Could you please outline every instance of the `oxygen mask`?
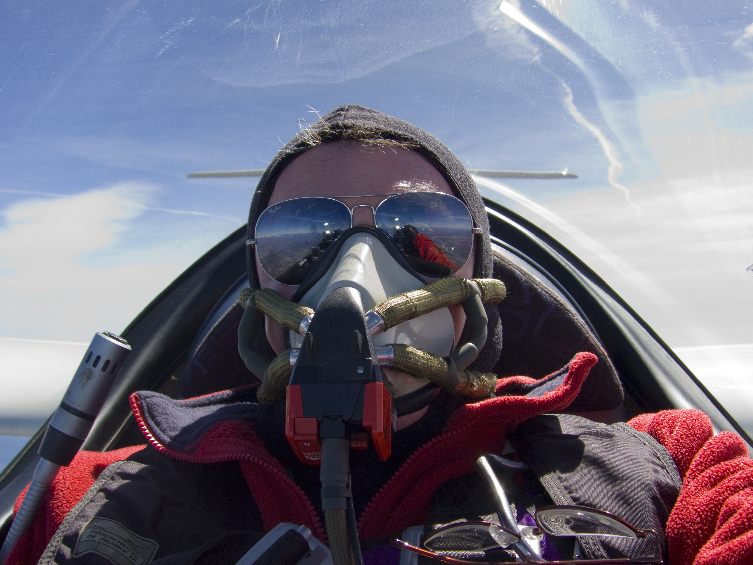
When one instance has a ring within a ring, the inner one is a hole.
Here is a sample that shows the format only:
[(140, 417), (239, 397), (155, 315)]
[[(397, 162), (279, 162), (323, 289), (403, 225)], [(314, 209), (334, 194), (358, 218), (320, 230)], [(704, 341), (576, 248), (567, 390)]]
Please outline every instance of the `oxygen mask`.
[[(317, 236), (320, 243), (301, 259), (290, 260), (304, 251), (300, 235), (292, 238), (299, 250), (285, 249), (281, 238), (278, 256), (272, 256), (264, 246), (271, 238), (257, 228), (257, 252), (261, 266), (278, 280), (295, 280), (299, 287), (290, 302), (271, 289), (250, 291), (240, 297), (246, 308), (239, 329), (239, 350), (247, 368), (263, 381), (256, 395), (262, 405), (287, 401), (286, 434), (300, 459), (317, 465), (320, 451), (319, 439), (330, 436), (336, 420), (338, 437), (349, 437), (353, 447), (366, 449), (371, 442), (382, 459), (388, 456), (393, 416), (412, 412), (426, 405), (438, 387), (474, 399), (490, 397), (496, 384), (496, 375), (466, 370), (487, 340), (487, 317), (482, 303), (501, 301), (505, 295), (504, 285), (495, 279), (466, 279), (450, 275), (428, 285), (413, 266), (450, 273), (457, 270), (451, 256), (462, 266), (472, 250), (472, 229), (468, 226), (465, 240), (449, 238), (449, 255), (423, 232), (424, 226), (414, 215), (413, 223), (391, 233), (377, 227), (347, 227)], [(269, 363), (251, 349), (252, 337), (263, 328), (264, 315), (272, 319), (287, 332), (288, 349)], [(386, 367), (409, 376), (400, 378), (395, 405), (383, 384), (382, 369)], [(455, 347), (455, 324), (449, 307), (461, 305), (466, 317), (463, 343)], [(411, 258), (409, 244), (418, 240), (424, 247), (421, 257)], [(423, 405), (417, 406), (415, 401), (401, 404), (401, 398), (422, 398)], [(339, 201), (309, 198), (318, 206)], [(256, 226), (264, 229), (263, 214)], [(284, 206), (275, 213), (284, 216)]]
[[(498, 319), (487, 321), (482, 301), (500, 301), (506, 292), (500, 281), (461, 279), (475, 250), (478, 261), (473, 272), (490, 277), (492, 268), (486, 211), (472, 179), (458, 159), (439, 141), (409, 124), (362, 107), (348, 106), (332, 112), (291, 141), (275, 158), (260, 181), (249, 215), (247, 250), (249, 281), (273, 281), (298, 290), (289, 301), (269, 289), (251, 290), (240, 295), (245, 310), (239, 330), (239, 350), (248, 368), (262, 380), (256, 399), (265, 404), (286, 402), (285, 434), (298, 457), (311, 464), (321, 464), (322, 501), (329, 542), (335, 564), (361, 562), (349, 481), (348, 460), (350, 449), (374, 449), (381, 461), (389, 457), (393, 417), (427, 405), (427, 396), (410, 406), (403, 401), (429, 388), (432, 398), (438, 387), (476, 400), (490, 396), (496, 384), (495, 375), (470, 372), (467, 368), (485, 344), (488, 322), (495, 328), (478, 366), (491, 367), (500, 347)], [(290, 349), (273, 360), (264, 359), (251, 348), (253, 337), (264, 331), (265, 316), (282, 326)], [(430, 384), (392, 399), (381, 382), (387, 367)], [(393, 148), (349, 139), (356, 132), (398, 145)], [(354, 228), (354, 210), (359, 225), (368, 206), (373, 212), (373, 229)], [(460, 339), (451, 313), (458, 313), (461, 304), (467, 319)], [(313, 138), (324, 141), (311, 148)], [(348, 192), (357, 186), (360, 194)]]
[[(368, 311), (389, 298), (424, 287), (426, 283), (415, 274), (406, 269), (404, 263), (395, 258), (395, 254), (390, 252), (380, 233), (373, 230), (357, 231), (345, 239), (334, 257), (331, 265), (321, 278), (313, 284), (305, 286), (305, 292), (300, 292), (298, 304), (309, 307), (316, 311), (323, 300), (335, 289), (345, 287), (358, 291), (364, 308)], [(414, 348), (442, 357), (450, 354), (455, 340), (455, 326), (449, 308), (445, 306), (422, 315), (402, 322), (372, 336), (374, 346), (378, 348), (396, 344), (410, 345)], [(393, 382), (390, 390), (393, 396), (402, 396), (427, 385), (430, 381), (420, 378), (408, 378)], [(289, 346), (298, 349), (303, 342), (303, 336), (296, 331), (289, 331), (288, 336)]]
[[(490, 396), (496, 382), (494, 375), (464, 370), (476, 357), (486, 340), (487, 320), (483, 303), (501, 301), (505, 295), (504, 284), (494, 279), (468, 279), (448, 277), (429, 284), (410, 271), (378, 230), (371, 228), (357, 228), (341, 238), (337, 247), (329, 250), (320, 263), (321, 275), (314, 273), (302, 284), (292, 302), (268, 288), (241, 297), (246, 307), (239, 331), (239, 349), (247, 367), (263, 381), (258, 394), (259, 402), (271, 404), (282, 400), (310, 324), (323, 301), (337, 288), (349, 288), (357, 291), (365, 312), (366, 330), (373, 345), (377, 364), (416, 377), (417, 388), (429, 383), (474, 398)], [(287, 330), (290, 348), (267, 365), (250, 348), (250, 339), (261, 326), (265, 314)], [(453, 349), (455, 330), (449, 307), (461, 304), (466, 316), (466, 341)]]

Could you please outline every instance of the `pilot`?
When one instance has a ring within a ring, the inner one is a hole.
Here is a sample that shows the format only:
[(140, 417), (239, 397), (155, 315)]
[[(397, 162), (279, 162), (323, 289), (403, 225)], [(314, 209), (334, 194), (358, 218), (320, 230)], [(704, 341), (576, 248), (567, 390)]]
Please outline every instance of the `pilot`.
[[(497, 562), (533, 556), (537, 561), (667, 555), (672, 563), (710, 562), (746, 563), (753, 555), (753, 467), (741, 439), (728, 433), (712, 438), (708, 418), (696, 412), (671, 411), (612, 426), (564, 412), (577, 401), (599, 356), (573, 350), (570, 362), (550, 376), (496, 378), (503, 337), (497, 303), (505, 298), (504, 286), (492, 279), (494, 262), (485, 208), (472, 179), (457, 157), (436, 139), (414, 125), (354, 104), (338, 108), (303, 130), (278, 153), (259, 182), (249, 213), (247, 252), (249, 291), (243, 293), (238, 348), (247, 367), (262, 383), (176, 400), (148, 390), (131, 396), (134, 416), (148, 443), (107, 453), (81, 453), (56, 478), (32, 528), (12, 551), (7, 563), (182, 564), (255, 562), (250, 556), (264, 536), (285, 523), (328, 545), (333, 563), (408, 563), (419, 554), (393, 541), (399, 537), (431, 560), (440, 559), (441, 549), (421, 547), (421, 539), (447, 525), (506, 524), (492, 481), (505, 486), (516, 539), (468, 549), (471, 531), (447, 542), (445, 555)], [(542, 535), (532, 527), (538, 511), (553, 504), (566, 508), (579, 504), (610, 512), (633, 526), (622, 531), (656, 532), (634, 543)], [(326, 414), (311, 426), (312, 378), (326, 381), (314, 406), (367, 406), (373, 396), (378, 408), (357, 421), (361, 428)], [(320, 376), (353, 360), (352, 370), (341, 380)], [(477, 472), (483, 454), (496, 457), (492, 471)], [(350, 398), (351, 383), (367, 391)], [(532, 539), (523, 544), (523, 525)]]
[[(472, 180), (460, 162), (437, 141), (409, 124), (354, 106), (331, 113), (290, 142), (273, 161), (260, 182), (251, 205), (248, 233), (253, 245), (248, 246), (249, 279), (256, 288), (271, 288), (287, 299), (313, 308), (336, 287), (349, 286), (358, 289), (366, 311), (391, 296), (418, 289), (444, 276), (489, 278), (493, 269), (486, 211)], [(463, 308), (457, 305), (423, 317), (420, 328), (404, 326), (388, 335), (445, 357), (460, 340), (465, 323)], [(299, 252), (294, 242), (274, 241), (280, 237), (274, 230), (287, 231), (308, 221), (318, 225), (340, 221), (347, 234), (328, 247), (327, 256), (321, 261), (308, 258), (313, 243), (302, 239)], [(384, 368), (385, 383), (394, 400), (423, 389), (423, 403), (437, 392), (427, 381)], [(500, 355), (502, 331), (496, 307), (486, 307), (490, 335), (475, 367), (490, 371)], [(286, 347), (286, 334), (276, 322), (268, 319), (265, 331), (272, 349), (279, 355)], [(410, 413), (412, 420), (424, 413), (420, 410)], [(378, 344), (390, 342), (381, 335)], [(421, 223), (421, 233), (412, 223)], [(406, 425), (401, 417), (398, 427)]]

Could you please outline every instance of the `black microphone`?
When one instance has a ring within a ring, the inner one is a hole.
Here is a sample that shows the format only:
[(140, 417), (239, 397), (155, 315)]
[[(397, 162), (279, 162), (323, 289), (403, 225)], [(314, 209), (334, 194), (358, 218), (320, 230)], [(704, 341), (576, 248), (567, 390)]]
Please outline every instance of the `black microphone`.
[(0, 551), (0, 564), (4, 563), (13, 546), (28, 529), (50, 485), (53, 481), (60, 467), (69, 465), (85, 440), (108, 395), (114, 381), (132, 348), (123, 338), (108, 332), (98, 333), (94, 337), (58, 407), (51, 418), (39, 449), (40, 460), (35, 470), (32, 481)]

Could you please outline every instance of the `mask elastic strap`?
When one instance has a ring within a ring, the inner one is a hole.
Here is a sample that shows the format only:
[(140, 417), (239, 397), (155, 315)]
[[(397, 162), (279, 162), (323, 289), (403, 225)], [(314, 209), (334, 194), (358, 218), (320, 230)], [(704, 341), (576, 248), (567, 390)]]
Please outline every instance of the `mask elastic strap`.
[[(487, 319), (483, 304), (488, 302), (497, 303), (505, 298), (506, 290), (503, 283), (495, 279), (478, 279), (468, 280), (457, 277), (448, 277), (420, 289), (400, 294), (381, 303), (366, 314), (367, 327), (372, 336), (404, 322), (429, 313), (440, 308), (459, 304), (463, 305), (470, 331), (469, 341), (459, 346), (448, 357), (440, 357), (406, 345), (398, 344), (377, 348), (378, 363), (429, 380), (440, 387), (471, 398), (484, 398), (492, 394), (497, 381), (494, 373), (485, 373), (463, 370), (474, 360), (485, 343)], [(297, 353), (295, 349), (288, 349), (270, 363), (251, 351), (250, 345), (252, 337), (261, 327), (264, 315), (269, 316), (284, 328), (304, 335), (315, 313), (312, 309), (288, 301), (270, 288), (244, 294), (246, 309), (239, 328), (239, 351), (248, 369), (263, 381), (258, 393), (259, 403), (272, 404), (283, 400)]]

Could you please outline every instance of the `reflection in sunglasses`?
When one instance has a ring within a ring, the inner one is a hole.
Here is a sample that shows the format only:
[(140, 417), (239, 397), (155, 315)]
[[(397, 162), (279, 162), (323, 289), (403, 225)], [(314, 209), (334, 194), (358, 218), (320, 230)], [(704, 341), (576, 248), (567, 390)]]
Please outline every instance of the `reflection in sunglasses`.
[[(473, 245), (473, 222), (466, 206), (456, 197), (441, 193), (405, 193), (391, 196), (382, 201), (374, 211), (375, 226), (384, 234), (413, 269), (420, 274), (432, 277), (452, 276), (469, 259)], [(338, 199), (319, 197), (302, 197), (279, 202), (264, 210), (258, 219), (255, 228), (255, 239), (247, 241), (247, 245), (255, 245), (259, 263), (269, 276), (281, 283), (291, 285), (299, 285), (331, 246), (348, 230), (353, 227), (352, 210)]]

